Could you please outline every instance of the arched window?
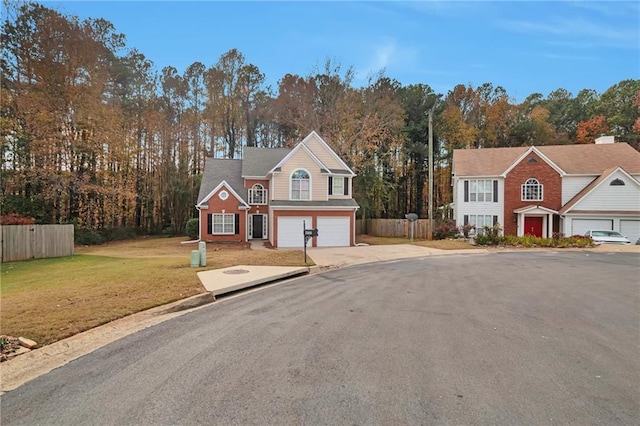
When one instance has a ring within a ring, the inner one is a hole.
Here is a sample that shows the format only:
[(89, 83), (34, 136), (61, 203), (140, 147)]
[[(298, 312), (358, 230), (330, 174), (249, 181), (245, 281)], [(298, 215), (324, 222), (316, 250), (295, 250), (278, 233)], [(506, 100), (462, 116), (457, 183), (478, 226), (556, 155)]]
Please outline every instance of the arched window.
[(311, 186), (310, 175), (306, 170), (302, 169), (297, 169), (292, 173), (291, 178), (291, 200), (311, 200)]
[(522, 186), (522, 201), (543, 201), (543, 186), (538, 180), (534, 178), (529, 178)]
[(617, 178), (612, 181), (611, 180), (610, 186), (625, 186), (625, 182), (618, 178)]
[(255, 183), (249, 191), (249, 204), (267, 204), (267, 191), (262, 184)]

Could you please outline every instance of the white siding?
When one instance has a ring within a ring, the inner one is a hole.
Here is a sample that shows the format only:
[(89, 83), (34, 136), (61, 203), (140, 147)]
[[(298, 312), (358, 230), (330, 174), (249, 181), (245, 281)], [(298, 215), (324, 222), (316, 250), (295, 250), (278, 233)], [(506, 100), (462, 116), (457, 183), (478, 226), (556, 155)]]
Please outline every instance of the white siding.
[[(586, 211), (590, 210), (599, 211), (605, 210), (620, 211), (640, 211), (640, 187), (622, 173), (618, 172), (610, 176), (580, 201), (573, 206), (572, 210)], [(625, 182), (625, 186), (611, 186), (609, 183), (615, 179), (620, 179)]]
[(577, 194), (598, 177), (596, 176), (579, 177), (571, 176), (566, 176), (562, 178), (562, 205), (566, 204), (569, 201)]
[(456, 180), (454, 192), (455, 220), (458, 227), (464, 225), (464, 215), (485, 215), (498, 216), (498, 222), (504, 229), (504, 179), (500, 178), (486, 178), (486, 180), (498, 180), (498, 202), (464, 202), (464, 181), (470, 179), (459, 178)]

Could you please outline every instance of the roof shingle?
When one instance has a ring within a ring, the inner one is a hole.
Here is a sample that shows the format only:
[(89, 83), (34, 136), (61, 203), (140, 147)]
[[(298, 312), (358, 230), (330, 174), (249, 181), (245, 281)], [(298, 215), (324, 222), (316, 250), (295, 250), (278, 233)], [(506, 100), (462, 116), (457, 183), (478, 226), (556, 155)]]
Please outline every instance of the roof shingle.
[(199, 192), (197, 204), (200, 204), (209, 193), (219, 185), (223, 180), (227, 182), (236, 193), (246, 201), (247, 199), (247, 191), (244, 187), (244, 182), (241, 173), (243, 161), (236, 159), (227, 159), (207, 158), (206, 161)]
[[(629, 173), (635, 174), (640, 173), (640, 153), (626, 143), (615, 143), (613, 144), (562, 145), (552, 145), (536, 147), (541, 153), (568, 174), (599, 175), (605, 169), (619, 166), (623, 168)], [(527, 151), (530, 147), (515, 147), (511, 148), (500, 148), (466, 149), (454, 150), (453, 159), (453, 169), (456, 176), (498, 176), (502, 174), (521, 156)]]

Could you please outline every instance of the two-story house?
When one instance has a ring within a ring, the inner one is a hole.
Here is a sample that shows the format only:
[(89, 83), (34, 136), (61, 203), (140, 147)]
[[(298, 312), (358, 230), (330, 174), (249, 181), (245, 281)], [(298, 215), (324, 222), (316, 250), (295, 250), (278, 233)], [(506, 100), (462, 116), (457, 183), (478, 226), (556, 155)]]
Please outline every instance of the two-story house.
[(606, 229), (619, 231), (635, 242), (640, 236), (640, 153), (626, 143), (615, 143), (612, 136), (598, 138), (595, 144), (455, 150), (453, 156), (453, 187), (454, 215), (457, 225), (475, 225), (477, 230), (498, 223), (503, 229), (504, 234), (521, 236), (527, 234), (551, 238), (555, 232), (567, 235), (582, 235), (590, 229)]
[(247, 241), (253, 239), (266, 239), (275, 247), (302, 247), (304, 243), (304, 229), (318, 229), (318, 236), (312, 238), (308, 245), (314, 247), (347, 246), (355, 245), (355, 214), (359, 206), (352, 197), (352, 184), (355, 174), (316, 132), (312, 132), (293, 148), (264, 148), (244, 147), (242, 159), (223, 159), (207, 158), (196, 207), (199, 211), (200, 227), (199, 239), (206, 242), (227, 241)]

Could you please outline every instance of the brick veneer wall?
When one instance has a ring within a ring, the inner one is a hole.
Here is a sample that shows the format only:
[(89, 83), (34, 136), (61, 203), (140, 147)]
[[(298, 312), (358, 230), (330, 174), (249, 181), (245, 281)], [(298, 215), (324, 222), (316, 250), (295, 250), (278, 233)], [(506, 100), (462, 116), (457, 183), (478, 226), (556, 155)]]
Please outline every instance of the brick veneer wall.
[[(245, 241), (246, 231), (246, 211), (238, 209), (240, 202), (228, 189), (223, 187), (219, 191), (212, 195), (207, 202), (209, 208), (200, 210), (200, 219), (201, 241), (211, 242), (218, 241)], [(207, 233), (207, 215), (214, 213), (222, 213), (223, 209), (228, 214), (239, 214), (239, 234), (212, 235)], [(229, 193), (229, 197), (224, 201), (220, 199), (218, 195), (223, 189)], [(266, 205), (265, 210), (266, 213)]]
[[(513, 212), (515, 210), (530, 205), (536, 205), (548, 208), (557, 211), (562, 207), (562, 182), (560, 174), (534, 153), (531, 153), (514, 167), (506, 177), (504, 185), (504, 234), (513, 235), (517, 235), (517, 225), (516, 218)], [(521, 191), (522, 185), (530, 178), (536, 178), (543, 186), (543, 201), (521, 201)], [(530, 163), (528, 162), (530, 158), (535, 158), (538, 162)], [(558, 223), (554, 220), (554, 231), (558, 231), (557, 229)]]

